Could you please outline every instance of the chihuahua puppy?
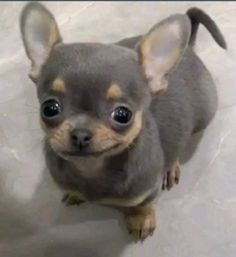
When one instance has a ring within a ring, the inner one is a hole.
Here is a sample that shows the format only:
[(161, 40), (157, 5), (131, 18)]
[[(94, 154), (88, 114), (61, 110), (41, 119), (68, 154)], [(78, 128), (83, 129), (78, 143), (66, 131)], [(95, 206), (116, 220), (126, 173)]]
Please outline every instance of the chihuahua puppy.
[(179, 171), (179, 158), (192, 134), (207, 127), (217, 110), (217, 95), (215, 86), (211, 76), (202, 62), (193, 51), (196, 34), (199, 23), (204, 24), (221, 48), (227, 48), (224, 39), (213, 20), (201, 10), (194, 8), (183, 14), (173, 15), (155, 25), (146, 35), (129, 38), (113, 44), (91, 43), (78, 43), (64, 44), (54, 17), (41, 3), (29, 3), (23, 9), (20, 20), (21, 33), (26, 53), (31, 62), (30, 77), (35, 84), (40, 105), (40, 114), (42, 127), (45, 132), (45, 155), (48, 168), (54, 180), (65, 194), (62, 200), (70, 204), (78, 204), (85, 201), (121, 208), (125, 215), (129, 231), (142, 240), (153, 233), (156, 225), (153, 201), (160, 194), (163, 179), (167, 178), (170, 187), (174, 180), (178, 181)]

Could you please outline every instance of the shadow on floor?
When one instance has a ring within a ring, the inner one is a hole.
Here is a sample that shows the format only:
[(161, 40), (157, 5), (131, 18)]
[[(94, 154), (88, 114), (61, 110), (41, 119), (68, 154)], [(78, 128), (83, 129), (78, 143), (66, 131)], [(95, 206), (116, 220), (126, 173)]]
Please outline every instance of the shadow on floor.
[[(52, 181), (48, 172), (44, 170), (41, 180), (30, 202), (19, 207), (27, 211), (26, 213), (9, 209), (10, 207), (6, 205), (4, 209), (6, 209), (6, 215), (1, 215), (1, 223), (6, 224), (2, 231), (0, 231), (0, 235), (4, 236), (4, 240), (0, 244), (0, 256), (3, 257), (44, 257), (42, 256), (53, 257), (75, 256), (84, 257), (109, 257), (120, 256), (126, 246), (132, 243), (132, 237), (128, 235), (122, 214), (114, 209), (102, 207), (90, 204), (83, 204), (79, 206), (65, 206), (61, 201), (62, 194), (52, 185)], [(8, 199), (6, 203), (15, 205), (13, 199)], [(13, 224), (14, 229), (11, 229), (11, 224)], [(16, 232), (21, 229), (21, 233)]]

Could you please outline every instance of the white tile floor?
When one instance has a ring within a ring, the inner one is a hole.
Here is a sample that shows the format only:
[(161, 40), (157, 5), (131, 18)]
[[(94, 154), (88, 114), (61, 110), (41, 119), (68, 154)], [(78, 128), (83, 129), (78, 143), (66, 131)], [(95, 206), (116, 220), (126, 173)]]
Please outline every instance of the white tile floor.
[(227, 52), (220, 49), (205, 29), (201, 27), (197, 43), (197, 51), (211, 72), (216, 82), (220, 98), (219, 110), (214, 120), (206, 131), (193, 158), (183, 165), (181, 183), (171, 191), (164, 194), (157, 205), (158, 227), (153, 237), (148, 239), (142, 244), (133, 244), (127, 234), (121, 215), (114, 210), (88, 205), (66, 208), (60, 202), (61, 196), (45, 170), (41, 149), (42, 132), (39, 127), (37, 112), (37, 102), (35, 88), (27, 76), (29, 65), (20, 40), (18, 19), (20, 10), (25, 3), (17, 2), (0, 2), (0, 9), (0, 164), (0, 257), (65, 257), (91, 257), (139, 257), (143, 256), (162, 257), (236, 257), (236, 137), (236, 14), (236, 2), (115, 2), (96, 2), (46, 3), (57, 19), (65, 42), (80, 41), (95, 41), (110, 42), (125, 37), (145, 32), (157, 21), (175, 12), (184, 12), (191, 6), (197, 6), (207, 11), (220, 27), (226, 38), (229, 48)]

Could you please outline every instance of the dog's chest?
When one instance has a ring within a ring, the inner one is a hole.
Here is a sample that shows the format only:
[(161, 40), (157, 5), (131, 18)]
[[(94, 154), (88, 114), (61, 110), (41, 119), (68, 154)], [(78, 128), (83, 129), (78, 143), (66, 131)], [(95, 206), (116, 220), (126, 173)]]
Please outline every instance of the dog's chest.
[(88, 157), (84, 158), (77, 158), (74, 160), (72, 160), (72, 162), (80, 177), (81, 177), (84, 179), (95, 179), (103, 176), (104, 170), (104, 160), (100, 158), (91, 157)]
[(130, 187), (130, 182), (127, 174), (124, 169), (120, 169), (125, 165), (122, 164), (117, 166), (108, 165), (104, 165), (104, 163), (97, 160), (86, 159), (73, 164), (69, 163), (63, 161), (63, 165), (59, 165), (49, 168), (52, 175), (59, 186), (63, 191), (83, 201), (88, 201), (104, 205), (121, 206), (126, 207), (135, 206), (141, 203), (152, 193), (153, 189), (142, 187), (139, 188), (139, 184), (132, 184)]

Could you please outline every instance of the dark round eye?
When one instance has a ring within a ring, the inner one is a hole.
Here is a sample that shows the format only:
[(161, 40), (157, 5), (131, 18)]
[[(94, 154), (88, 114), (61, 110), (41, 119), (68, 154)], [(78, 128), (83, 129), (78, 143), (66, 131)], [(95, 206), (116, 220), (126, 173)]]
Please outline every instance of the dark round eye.
[(61, 112), (61, 107), (59, 103), (59, 102), (54, 99), (51, 99), (46, 101), (42, 104), (41, 109), (42, 113), (45, 117), (50, 118), (51, 118), (57, 115)]
[(112, 119), (118, 123), (123, 124), (121, 125), (125, 125), (128, 124), (132, 117), (132, 113), (127, 107), (121, 106), (122, 107), (117, 107), (111, 114)]

